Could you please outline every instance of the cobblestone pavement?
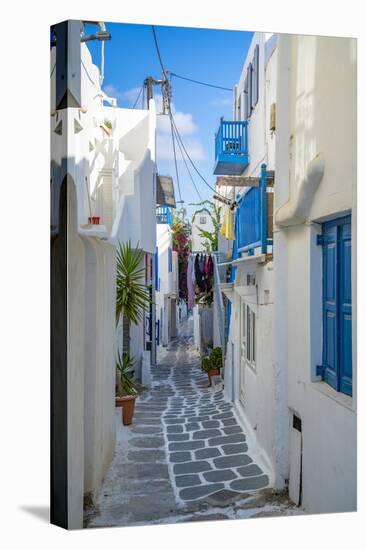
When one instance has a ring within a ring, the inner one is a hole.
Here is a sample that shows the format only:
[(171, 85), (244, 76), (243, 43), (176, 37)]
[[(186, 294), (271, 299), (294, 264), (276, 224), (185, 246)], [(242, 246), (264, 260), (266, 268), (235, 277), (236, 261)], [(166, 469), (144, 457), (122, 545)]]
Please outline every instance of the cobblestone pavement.
[(270, 515), (287, 515), (298, 513), (285, 496), (269, 490), (269, 477), (254, 460), (241, 427), (236, 420), (231, 404), (225, 400), (222, 391), (214, 392), (208, 385), (207, 375), (199, 369), (199, 354), (193, 349), (191, 333), (191, 320), (180, 326), (180, 335), (170, 346), (159, 354), (158, 365), (153, 368), (153, 381), (151, 389), (142, 393), (136, 402), (134, 421), (132, 427), (122, 427), (120, 411), (116, 410), (117, 432), (117, 441), (114, 459), (103, 485), (95, 509), (85, 512), (85, 525), (89, 527), (165, 523), (203, 519), (221, 519)]

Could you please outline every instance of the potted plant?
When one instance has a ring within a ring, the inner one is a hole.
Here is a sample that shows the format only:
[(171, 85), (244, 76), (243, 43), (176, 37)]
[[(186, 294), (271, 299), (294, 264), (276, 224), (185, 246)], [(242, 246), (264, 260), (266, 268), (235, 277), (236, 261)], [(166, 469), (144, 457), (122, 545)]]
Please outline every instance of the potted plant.
[(222, 367), (222, 352), (221, 347), (216, 347), (211, 351), (209, 355), (203, 356), (201, 358), (201, 369), (207, 373), (209, 381), (209, 385), (211, 385), (211, 377), (220, 374), (220, 370)]
[(131, 425), (134, 411), (135, 400), (137, 396), (137, 393), (132, 375), (132, 368), (135, 360), (128, 355), (130, 354), (124, 354), (122, 358), (118, 350), (118, 355), (116, 365), (117, 370), (119, 374), (121, 391), (121, 395), (116, 396), (116, 407), (122, 407), (122, 420), (124, 425)]
[(131, 371), (134, 361), (130, 355), (130, 331), (131, 323), (138, 324), (142, 319), (143, 313), (150, 305), (150, 295), (148, 287), (144, 284), (145, 270), (143, 265), (144, 253), (141, 249), (132, 247), (131, 242), (119, 244), (117, 251), (116, 305), (116, 320), (117, 324), (122, 319), (123, 340), (122, 351), (122, 360), (119, 355), (116, 367), (118, 389), (121, 399), (121, 405), (123, 408), (123, 420), (124, 424), (129, 424), (127, 408), (132, 406), (131, 421), (132, 417), (135, 399), (137, 394), (133, 380)]

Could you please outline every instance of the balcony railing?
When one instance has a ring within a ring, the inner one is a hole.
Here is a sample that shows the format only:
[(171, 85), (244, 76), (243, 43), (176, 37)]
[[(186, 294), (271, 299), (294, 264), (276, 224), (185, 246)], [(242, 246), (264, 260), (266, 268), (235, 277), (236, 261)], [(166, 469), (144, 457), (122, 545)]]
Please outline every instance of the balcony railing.
[(236, 216), (235, 231), (235, 245), (237, 249), (237, 253), (246, 252), (251, 255), (254, 254), (256, 248), (260, 248), (262, 254), (267, 254), (267, 245), (272, 245), (273, 241), (273, 192), (267, 192), (267, 176), (266, 165), (262, 164), (261, 173), (258, 187), (253, 187), (244, 195), (240, 201)]
[(170, 207), (164, 206), (160, 206), (156, 208), (156, 213), (157, 223), (160, 224), (167, 224), (171, 226), (172, 224), (172, 210)]
[(215, 158), (214, 175), (241, 175), (244, 170), (248, 165), (249, 161), (248, 148), (248, 125), (247, 121), (225, 121), (221, 119), (219, 129), (215, 137)]

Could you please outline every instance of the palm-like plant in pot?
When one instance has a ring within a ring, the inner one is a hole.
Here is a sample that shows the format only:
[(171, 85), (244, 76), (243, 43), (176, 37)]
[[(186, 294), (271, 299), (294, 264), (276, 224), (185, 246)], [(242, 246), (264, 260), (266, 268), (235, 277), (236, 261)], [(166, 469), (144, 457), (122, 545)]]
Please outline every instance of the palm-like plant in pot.
[[(133, 364), (130, 354), (130, 329), (132, 323), (137, 325), (142, 319), (144, 312), (150, 304), (150, 295), (148, 287), (144, 283), (145, 270), (143, 266), (144, 252), (137, 247), (133, 248), (130, 241), (123, 243), (119, 243), (117, 250), (116, 302), (116, 314), (117, 324), (122, 318), (123, 338), (122, 357), (119, 357), (120, 361), (117, 361), (123, 369), (123, 375), (130, 374)], [(126, 377), (122, 378), (121, 371), (117, 368), (117, 385), (120, 396), (126, 397), (129, 395), (129, 400), (134, 400), (136, 395), (128, 394), (128, 384), (124, 386), (126, 383)]]
[(118, 350), (116, 366), (119, 376), (121, 391), (122, 395), (116, 397), (116, 407), (122, 407), (122, 420), (124, 425), (128, 425), (132, 423), (135, 401), (137, 393), (132, 373), (134, 363), (134, 359), (127, 354), (122, 356)]

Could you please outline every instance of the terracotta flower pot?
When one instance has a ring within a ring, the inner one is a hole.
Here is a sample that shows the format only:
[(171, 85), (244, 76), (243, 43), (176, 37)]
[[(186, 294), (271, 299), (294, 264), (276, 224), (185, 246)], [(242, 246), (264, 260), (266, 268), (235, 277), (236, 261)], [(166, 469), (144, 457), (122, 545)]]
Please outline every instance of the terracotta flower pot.
[(217, 375), (221, 374), (219, 369), (212, 369), (208, 371), (207, 372), (209, 381), (209, 385), (211, 385), (211, 377)]
[(123, 407), (123, 398), (118, 396), (116, 396), (115, 399), (115, 406), (118, 407)]
[(124, 425), (130, 425), (132, 422), (134, 412), (135, 402), (137, 396), (135, 395), (129, 395), (118, 398), (122, 400), (122, 420)]

